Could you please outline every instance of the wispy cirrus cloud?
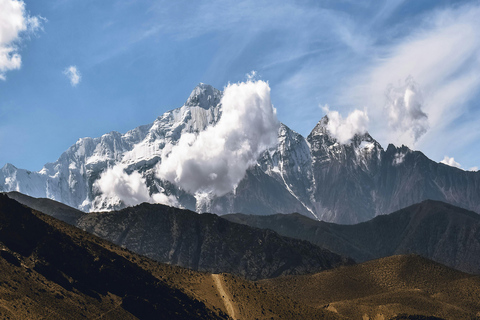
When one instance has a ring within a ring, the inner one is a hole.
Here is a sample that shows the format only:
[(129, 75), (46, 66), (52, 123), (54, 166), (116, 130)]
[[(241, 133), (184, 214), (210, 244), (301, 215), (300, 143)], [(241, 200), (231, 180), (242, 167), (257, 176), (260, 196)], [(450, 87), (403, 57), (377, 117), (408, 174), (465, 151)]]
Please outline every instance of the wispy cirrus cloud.
[[(255, 68), (263, 78), (271, 79), (272, 95), (281, 119), (303, 134), (308, 134), (305, 128), (312, 128), (321, 117), (317, 106), (327, 104), (346, 117), (349, 110), (367, 110), (370, 121), (368, 130), (384, 145), (390, 143), (407, 145), (413, 148), (422, 148), (430, 157), (437, 158), (444, 148), (434, 149), (432, 141), (439, 138), (447, 142), (447, 134), (461, 134), (446, 129), (469, 109), (469, 102), (480, 89), (480, 39), (477, 35), (480, 25), (479, 3), (474, 1), (428, 9), (414, 8), (402, 0), (387, 0), (379, 2), (368, 1), (345, 6), (332, 3), (302, 3), (287, 1), (273, 4), (266, 1), (241, 1), (229, 6), (219, 1), (197, 3), (179, 15), (171, 14), (175, 10), (164, 3), (152, 5), (151, 10), (161, 17), (145, 32), (146, 38), (168, 33), (181, 41), (213, 35), (223, 43), (207, 70), (206, 77), (218, 79), (242, 65), (245, 57), (249, 57), (248, 69)], [(454, 131), (461, 130), (456, 125)]]
[[(367, 107), (372, 118), (370, 131), (385, 144), (390, 142), (426, 149), (431, 148), (432, 140), (442, 141), (442, 136), (454, 134), (451, 130), (444, 130), (469, 109), (468, 103), (480, 90), (480, 39), (476, 30), (480, 30), (480, 7), (477, 3), (456, 7), (444, 8), (425, 15), (418, 27), (410, 30), (404, 37), (395, 43), (376, 48), (376, 57), (356, 76), (351, 81), (349, 87), (344, 89), (340, 100), (343, 104)], [(414, 86), (405, 82), (412, 78), (416, 80)], [(407, 94), (412, 103), (409, 109)]]

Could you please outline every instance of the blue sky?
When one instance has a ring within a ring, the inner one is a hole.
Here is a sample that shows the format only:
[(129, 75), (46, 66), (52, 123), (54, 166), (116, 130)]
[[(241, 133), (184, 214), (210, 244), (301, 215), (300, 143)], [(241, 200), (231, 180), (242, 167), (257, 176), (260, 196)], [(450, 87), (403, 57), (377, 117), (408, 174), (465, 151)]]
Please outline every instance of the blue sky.
[[(338, 112), (340, 125), (350, 125), (355, 131), (357, 123), (349, 114), (362, 116), (367, 130), (386, 148), (389, 142), (422, 151), (435, 161), (455, 157), (449, 163), (467, 169), (480, 165), (480, 1), (417, 1), (260, 1), (125, 1), (56, 0), (32, 1), (0, 0), (0, 19), (9, 23), (0, 24), (0, 92), (0, 167), (8, 162), (25, 169), (38, 170), (47, 162), (53, 162), (79, 138), (99, 136), (112, 130), (124, 132), (152, 121), (166, 111), (181, 106), (199, 81), (221, 89), (230, 82), (244, 81), (248, 73), (255, 69), (258, 78), (269, 82), (273, 102), (280, 120), (305, 137), (326, 112)], [(74, 73), (79, 77), (72, 82)]]

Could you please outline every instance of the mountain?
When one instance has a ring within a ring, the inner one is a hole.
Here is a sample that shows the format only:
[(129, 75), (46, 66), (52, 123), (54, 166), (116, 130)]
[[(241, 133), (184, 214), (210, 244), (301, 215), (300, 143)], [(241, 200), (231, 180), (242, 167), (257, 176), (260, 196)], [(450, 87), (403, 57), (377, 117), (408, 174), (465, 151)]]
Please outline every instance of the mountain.
[(15, 191), (4, 193), (11, 199), (13, 199), (22, 204), (37, 211), (48, 214), (48, 215), (65, 222), (71, 225), (75, 225), (80, 218), (86, 214), (82, 211), (78, 210), (56, 201), (46, 198), (37, 198), (31, 197)]
[(368, 133), (357, 135), (348, 143), (342, 144), (328, 132), (328, 117), (322, 118), (306, 139), (283, 124), (278, 128), (278, 145), (265, 151), (258, 159), (257, 163), (248, 169), (243, 179), (232, 192), (220, 197), (215, 196), (201, 197), (187, 192), (169, 182), (156, 177), (156, 166), (161, 160), (163, 151), (177, 144), (181, 136), (187, 133), (197, 134), (206, 128), (215, 125), (222, 115), (222, 92), (208, 85), (200, 84), (193, 91), (183, 106), (165, 113), (150, 124), (138, 127), (124, 134), (111, 132), (98, 138), (81, 138), (53, 163), (48, 163), (39, 172), (32, 172), (7, 164), (0, 170), (0, 191), (17, 191), (33, 197), (53, 199), (80, 210), (89, 212), (121, 209), (129, 205), (120, 199), (103, 194), (94, 186), (105, 169), (120, 165), (127, 173), (138, 172), (145, 181), (148, 196), (159, 192), (172, 199), (171, 203), (189, 210), (222, 214), (238, 212), (261, 215), (296, 212), (320, 220), (346, 224), (351, 224), (369, 220), (375, 216), (388, 213), (427, 199), (443, 201), (480, 213), (480, 171), (474, 172), (465, 171), (432, 161), (420, 152), (391, 145), (385, 150)]
[(353, 263), (353, 261), (343, 257), (305, 241), (279, 236), (276, 232), (254, 228), (225, 220), (213, 214), (202, 214), (157, 204), (143, 204), (118, 211), (86, 214), (75, 224), (82, 229), (130, 250), (160, 262), (172, 264), (192, 269), (214, 273), (227, 272), (253, 280), (268, 278), (284, 275), (311, 273)]
[(121, 248), (108, 242), (20, 204), (4, 194), (0, 194), (0, 298), (0, 318), (5, 319), (171, 319), (324, 319), (340, 319), (333, 312), (308, 306), (278, 294), (250, 281), (227, 274), (210, 274), (159, 263)]
[(195, 208), (195, 198), (163, 182), (158, 185), (154, 182), (154, 166), (159, 161), (162, 149), (169, 144), (175, 144), (184, 132), (197, 133), (217, 121), (221, 113), (220, 102), (221, 92), (209, 86), (200, 84), (191, 94), (184, 106), (166, 113), (151, 124), (140, 126), (124, 134), (113, 132), (108, 133), (98, 138), (84, 138), (80, 139), (64, 153), (60, 157), (56, 162), (47, 164), (38, 172), (33, 172), (17, 168), (10, 164), (5, 165), (0, 172), (1, 191), (17, 191), (36, 198), (48, 198), (59, 201), (72, 207), (85, 211), (106, 210), (126, 206), (115, 199), (107, 199), (94, 188), (94, 182), (99, 179), (101, 173), (107, 168), (120, 163), (126, 166), (128, 171), (139, 170), (147, 180), (149, 192), (156, 192), (166, 184), (167, 189), (172, 189), (186, 207)]
[(480, 278), (457, 271), (416, 255), (400, 255), (376, 260), (357, 265), (339, 268), (312, 275), (276, 278), (258, 282), (269, 290), (288, 296), (293, 300), (319, 308), (323, 307), (349, 319), (449, 319), (455, 320), (464, 319), (478, 319), (480, 307)]
[(286, 236), (306, 240), (352, 258), (359, 262), (400, 254), (416, 253), (445, 265), (466, 272), (480, 274), (480, 217), (477, 213), (460, 208), (438, 201), (427, 200), (387, 215), (379, 216), (369, 221), (353, 225), (342, 225), (313, 220), (299, 214), (261, 216), (237, 214), (222, 216), (227, 220), (260, 228), (268, 228)]
[(480, 309), (480, 279), (451, 269), (418, 256), (396, 256), (352, 266), (346, 266), (309, 275), (286, 276), (254, 282), (228, 274), (211, 274), (160, 263), (134, 253), (18, 203), (0, 193), (0, 284), (0, 318), (38, 319), (43, 318), (68, 319), (100, 318), (105, 319), (335, 319), (434, 319), (426, 316), (434, 316), (444, 319), (474, 319)]
[(231, 222), (212, 214), (202, 214), (158, 204), (150, 204), (146, 203), (118, 211), (84, 214), (79, 216), (76, 210), (49, 199), (36, 199), (16, 193), (8, 193), (7, 196), (49, 215), (74, 225), (81, 229), (129, 250), (160, 262), (176, 265), (196, 270), (214, 273), (230, 273), (253, 280), (286, 275), (312, 273), (346, 264), (352, 264), (353, 260), (343, 257), (305, 241), (279, 236), (275, 231), (263, 230)]
[(315, 210), (322, 213), (319, 218), (325, 221), (347, 224), (362, 222), (382, 214), (386, 214), (428, 199), (443, 201), (480, 213), (480, 172), (469, 172), (432, 161), (419, 151), (413, 151), (404, 146), (398, 148), (390, 144), (386, 151), (367, 133), (363, 135), (356, 135), (349, 144), (339, 144), (327, 131), (328, 118), (323, 118), (307, 138), (312, 150), (313, 169), (316, 188), (313, 194)]
[(188, 296), (183, 292), (170, 286), (139, 266), (118, 254), (116, 249), (105, 243), (99, 243), (100, 239), (76, 230), (72, 227), (23, 206), (0, 193), (0, 257), (2, 289), (0, 293), (0, 314), (6, 319), (10, 317), (26, 319), (51, 318), (75, 319), (101, 317), (108, 314), (108, 318), (125, 319), (157, 319), (161, 318), (178, 319), (192, 318), (205, 319), (221, 319), (222, 316), (207, 308), (203, 304)]

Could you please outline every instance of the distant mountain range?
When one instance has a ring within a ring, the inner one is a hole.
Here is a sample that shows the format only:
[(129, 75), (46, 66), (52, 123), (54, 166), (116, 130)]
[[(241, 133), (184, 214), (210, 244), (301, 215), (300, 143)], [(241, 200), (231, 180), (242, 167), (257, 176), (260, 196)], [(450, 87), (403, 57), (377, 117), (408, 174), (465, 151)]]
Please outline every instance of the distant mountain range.
[(353, 225), (342, 225), (313, 220), (298, 214), (281, 214), (266, 216), (235, 214), (222, 216), (224, 219), (258, 228), (267, 228), (289, 237), (306, 240), (329, 249), (337, 253), (351, 257), (358, 262), (362, 262), (398, 254), (417, 254), (465, 272), (480, 274), (480, 217), (477, 213), (456, 207), (452, 205), (437, 201), (427, 200), (390, 214), (379, 216), (369, 221)]
[(35, 197), (50, 198), (86, 212), (123, 209), (127, 205), (118, 199), (107, 197), (94, 187), (102, 172), (113, 165), (122, 164), (128, 173), (137, 172), (145, 179), (149, 195), (161, 192), (175, 200), (182, 207), (193, 211), (223, 214), (240, 212), (261, 215), (296, 212), (320, 220), (345, 224), (358, 223), (428, 199), (444, 201), (480, 213), (480, 172), (469, 172), (432, 161), (420, 152), (391, 145), (385, 150), (369, 134), (357, 135), (348, 144), (340, 144), (327, 130), (328, 118), (324, 117), (306, 138), (281, 124), (278, 134), (278, 145), (264, 152), (254, 166), (250, 167), (234, 191), (220, 197), (211, 196), (207, 201), (197, 201), (196, 197), (168, 182), (155, 177), (155, 166), (160, 162), (163, 149), (177, 144), (181, 136), (186, 133), (197, 134), (209, 126), (215, 125), (222, 115), (221, 92), (208, 85), (201, 84), (195, 88), (185, 104), (179, 108), (165, 113), (151, 124), (138, 127), (124, 134), (111, 132), (98, 138), (81, 138), (55, 161), (47, 164), (39, 172), (32, 172), (7, 164), (0, 171), (0, 191), (17, 191)]

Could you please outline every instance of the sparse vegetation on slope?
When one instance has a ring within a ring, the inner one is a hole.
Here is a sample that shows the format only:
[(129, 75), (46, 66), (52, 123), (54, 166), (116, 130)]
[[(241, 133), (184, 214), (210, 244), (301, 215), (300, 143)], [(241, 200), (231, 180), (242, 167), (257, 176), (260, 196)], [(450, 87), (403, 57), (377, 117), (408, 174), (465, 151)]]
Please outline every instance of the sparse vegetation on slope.
[(401, 314), (438, 317), (446, 319), (473, 319), (480, 310), (480, 278), (460, 272), (416, 255), (404, 255), (380, 259), (353, 266), (342, 267), (312, 275), (279, 278), (261, 281), (260, 284), (271, 290), (290, 296), (294, 300), (316, 307), (322, 307), (335, 312), (350, 319), (374, 319), (381, 318), (388, 319)]
[(306, 240), (329, 249), (337, 253), (352, 257), (357, 263), (398, 254), (404, 254), (415, 253), (465, 272), (480, 274), (480, 218), (478, 214), (443, 202), (428, 200), (387, 215), (379, 216), (369, 221), (354, 225), (340, 225), (313, 220), (298, 214), (262, 216), (235, 214), (222, 217), (231, 221), (261, 228), (269, 228), (285, 236)]
[[(227, 310), (210, 274), (159, 263), (121, 248), (51, 217), (32, 210), (0, 194), (0, 282), (0, 318), (25, 319), (53, 318), (58, 319), (91, 319), (95, 318), (114, 319), (228, 319)], [(227, 274), (222, 274), (223, 284), (231, 296), (232, 303), (238, 312), (235, 316), (242, 319), (339, 319), (335, 314), (325, 310), (313, 308), (278, 295), (252, 282)]]

